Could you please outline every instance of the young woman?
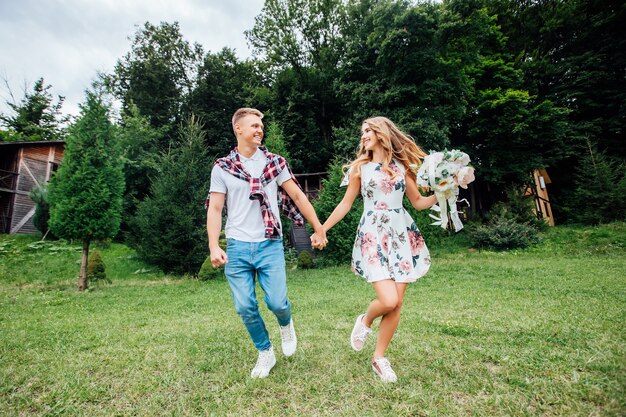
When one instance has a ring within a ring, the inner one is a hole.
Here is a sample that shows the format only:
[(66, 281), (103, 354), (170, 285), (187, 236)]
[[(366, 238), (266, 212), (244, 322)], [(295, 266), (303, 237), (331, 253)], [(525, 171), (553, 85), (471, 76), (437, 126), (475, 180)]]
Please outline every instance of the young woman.
[(416, 281), (428, 271), (430, 264), (429, 252), (415, 223), (402, 205), (405, 192), (414, 207), (419, 210), (429, 208), (437, 202), (434, 196), (423, 197), (418, 190), (415, 174), (409, 169), (409, 164), (420, 164), (421, 159), (426, 155), (409, 136), (396, 127), (394, 123), (385, 117), (374, 117), (364, 121), (361, 130), (361, 145), (355, 160), (348, 165), (348, 171), (342, 184), (348, 186), (344, 197), (323, 225), (323, 230), (327, 232), (348, 213), (360, 189), (364, 202), (364, 211), (358, 227), (352, 257), (352, 270), (372, 284), (377, 296), (369, 305), (366, 312), (358, 316), (351, 335), (351, 347), (357, 351), (362, 350), (374, 320), (382, 316), (378, 337), (372, 361), (372, 368), (384, 382), (395, 382), (397, 377), (388, 360), (384, 355), (399, 323), (401, 307), (407, 283)]

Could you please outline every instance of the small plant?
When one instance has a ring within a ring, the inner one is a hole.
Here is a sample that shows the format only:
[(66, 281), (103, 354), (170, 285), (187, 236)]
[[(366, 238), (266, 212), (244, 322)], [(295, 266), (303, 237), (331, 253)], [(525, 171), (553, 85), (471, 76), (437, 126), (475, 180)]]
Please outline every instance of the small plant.
[(311, 269), (315, 267), (313, 258), (310, 252), (303, 250), (303, 251), (299, 253), (297, 260), (297, 265), (299, 269)]
[(94, 250), (89, 257), (87, 271), (87, 278), (89, 282), (93, 283), (97, 283), (103, 281), (111, 284), (111, 280), (106, 276), (106, 267), (99, 251), (98, 250)]
[(223, 275), (223, 268), (217, 268), (212, 265), (210, 256), (208, 256), (202, 265), (198, 274), (198, 279), (202, 281), (206, 281), (210, 280), (215, 279)]
[(33, 218), (33, 223), (37, 229), (41, 232), (44, 238), (47, 236), (53, 238), (55, 237), (49, 234), (49, 230), (50, 206), (48, 196), (48, 184), (42, 184), (33, 188), (29, 194), (29, 197), (37, 204)]

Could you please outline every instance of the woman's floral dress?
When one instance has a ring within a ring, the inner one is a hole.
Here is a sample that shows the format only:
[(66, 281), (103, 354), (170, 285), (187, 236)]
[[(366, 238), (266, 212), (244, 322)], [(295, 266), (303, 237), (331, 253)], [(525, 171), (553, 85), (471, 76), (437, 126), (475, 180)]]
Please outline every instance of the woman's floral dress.
[(364, 211), (359, 223), (352, 256), (352, 268), (354, 272), (372, 282), (391, 278), (397, 282), (413, 282), (427, 273), (431, 262), (430, 255), (422, 235), (415, 223), (402, 205), (406, 187), (404, 167), (393, 160), (389, 167), (398, 176), (392, 177), (382, 170), (382, 164), (372, 162), (361, 165), (361, 191), (364, 201)]

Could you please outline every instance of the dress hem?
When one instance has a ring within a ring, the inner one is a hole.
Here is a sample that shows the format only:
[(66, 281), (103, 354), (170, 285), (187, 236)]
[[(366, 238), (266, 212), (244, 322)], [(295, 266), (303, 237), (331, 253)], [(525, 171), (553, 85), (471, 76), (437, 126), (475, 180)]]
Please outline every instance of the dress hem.
[(414, 283), (418, 280), (426, 275), (427, 274), (425, 274), (413, 279), (403, 280), (400, 281), (392, 278), (392, 277), (376, 279), (371, 280), (364, 276), (354, 271), (354, 275), (363, 279), (367, 281), (365, 282), (372, 283), (387, 280), (391, 280), (397, 283)]

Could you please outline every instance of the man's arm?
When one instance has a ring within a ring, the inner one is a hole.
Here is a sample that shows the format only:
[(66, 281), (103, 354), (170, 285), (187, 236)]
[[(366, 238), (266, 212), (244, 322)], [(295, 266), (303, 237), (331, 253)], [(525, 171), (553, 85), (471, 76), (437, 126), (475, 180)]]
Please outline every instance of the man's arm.
[(219, 245), (219, 238), (222, 222), (222, 215), (225, 199), (225, 194), (222, 193), (212, 192), (210, 198), (209, 206), (207, 210), (207, 228), (210, 254), (211, 258), (211, 262), (214, 267), (218, 267), (223, 265), (228, 262), (227, 256), (223, 249)]
[(311, 239), (314, 247), (321, 250), (327, 243), (326, 235), (312, 205), (304, 193), (292, 179), (289, 179), (281, 184), (281, 186), (284, 190), (294, 202), (307, 221), (311, 224), (315, 232)]

